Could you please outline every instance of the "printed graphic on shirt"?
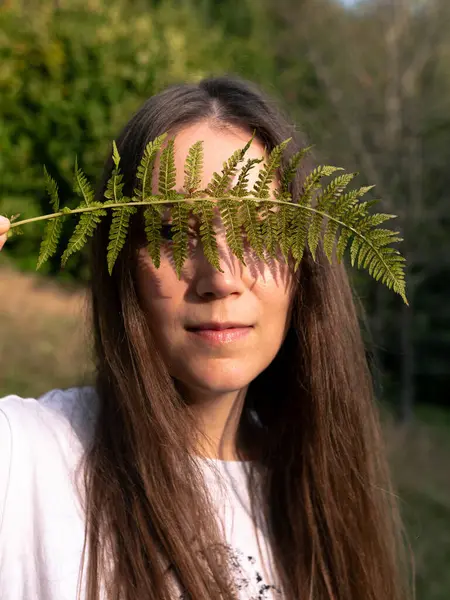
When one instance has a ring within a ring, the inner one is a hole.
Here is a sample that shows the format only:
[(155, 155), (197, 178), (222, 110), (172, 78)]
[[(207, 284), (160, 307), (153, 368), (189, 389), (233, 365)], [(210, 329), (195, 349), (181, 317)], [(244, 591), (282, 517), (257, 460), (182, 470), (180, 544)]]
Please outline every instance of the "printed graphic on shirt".
[[(229, 562), (229, 568), (240, 600), (282, 600), (281, 590), (272, 583), (266, 582), (257, 566), (255, 557), (246, 555), (238, 549), (233, 548), (229, 545), (224, 544), (221, 548), (224, 548)], [(179, 600), (191, 600), (185, 591), (179, 596)]]

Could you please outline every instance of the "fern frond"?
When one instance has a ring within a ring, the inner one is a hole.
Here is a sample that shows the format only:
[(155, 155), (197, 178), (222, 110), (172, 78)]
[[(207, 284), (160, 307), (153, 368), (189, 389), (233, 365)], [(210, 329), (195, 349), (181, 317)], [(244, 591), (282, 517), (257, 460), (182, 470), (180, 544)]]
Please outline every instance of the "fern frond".
[(100, 222), (102, 217), (107, 215), (107, 211), (102, 208), (103, 204), (99, 202), (91, 202), (89, 206), (94, 207), (98, 206), (99, 210), (82, 213), (79, 221), (69, 241), (67, 249), (64, 252), (61, 259), (61, 265), (65, 265), (69, 257), (77, 251), (81, 250), (87, 241), (88, 237), (92, 236), (97, 226)]
[[(107, 258), (108, 270), (110, 274), (121, 250), (125, 243), (131, 215), (137, 213), (137, 208), (128, 206), (113, 209), (112, 214), (112, 219), (109, 231), (109, 241), (107, 249)], [(123, 195), (123, 189), (124, 185), (123, 178), (119, 165), (121, 159), (115, 141), (113, 141), (113, 153), (112, 157), (115, 167), (108, 181), (104, 195), (109, 200), (102, 205), (115, 204), (122, 202), (125, 204), (131, 200)]]
[(351, 228), (362, 218), (367, 214), (367, 210), (378, 201), (375, 200), (357, 203), (357, 199), (375, 186), (367, 186), (350, 192), (342, 197), (342, 205), (337, 213), (332, 216), (337, 220), (342, 220), (347, 224), (348, 228), (343, 230), (337, 243), (336, 254), (338, 262), (341, 262), (348, 243), (352, 236)]
[(185, 167), (184, 171), (185, 175), (184, 185), (184, 189), (188, 197), (192, 197), (198, 189), (200, 185), (202, 177), (204, 154), (203, 141), (199, 140), (190, 147), (185, 163)]
[(117, 147), (115, 142), (113, 140), (113, 155), (112, 155), (115, 166), (109, 179), (107, 183), (106, 188), (104, 196), (115, 203), (119, 203), (123, 196), (123, 186), (124, 188), (123, 176), (119, 169), (120, 157)]
[(285, 204), (280, 206), (278, 214), (278, 244), (285, 261), (288, 260), (290, 252), (292, 252), (293, 240), (293, 233), (294, 229), (293, 224), (297, 209), (289, 204)]
[(134, 189), (134, 193), (133, 200), (142, 200), (145, 198), (152, 196), (152, 181), (155, 162), (157, 154), (161, 147), (164, 141), (167, 137), (167, 133), (163, 133), (162, 135), (157, 137), (146, 145), (145, 149), (136, 173), (136, 178), (141, 182), (139, 186)]
[(282, 154), (284, 150), (292, 138), (289, 138), (273, 148), (263, 168), (258, 174), (258, 178), (254, 185), (252, 192), (253, 195), (258, 198), (268, 198), (270, 194), (269, 187), (275, 176), (277, 170), (281, 164)]
[(172, 229), (174, 233), (173, 238), (172, 252), (176, 271), (178, 278), (180, 278), (182, 267), (188, 255), (189, 227), (189, 216), (191, 208), (186, 202), (178, 202), (171, 207), (172, 225)]
[[(49, 220), (46, 226), (42, 242), (41, 243), (36, 270), (39, 270), (44, 263), (52, 256), (56, 253), (59, 239), (61, 235), (63, 222), (64, 217), (62, 218)], [(58, 212), (60, 203), (57, 183), (49, 174), (45, 166), (44, 168), (44, 174), (46, 182), (46, 186), (51, 202), (52, 207), (55, 212)]]
[[(111, 226), (109, 232), (109, 241), (107, 249), (107, 254), (108, 272), (111, 274), (115, 263), (121, 250), (125, 243), (129, 228), (130, 217), (137, 212), (137, 207), (125, 206), (121, 208), (113, 210)], [(124, 201), (129, 199), (124, 197)]]
[(238, 165), (243, 159), (255, 136), (255, 132), (254, 131), (251, 138), (243, 148), (236, 150), (228, 160), (223, 163), (223, 167), (221, 173), (214, 172), (211, 181), (206, 188), (205, 191), (209, 196), (222, 198), (236, 174)]
[(112, 143), (113, 147), (113, 156), (112, 154), (113, 161), (117, 169), (120, 161), (120, 157), (115, 140), (114, 139)]
[(48, 193), (50, 197), (50, 202), (54, 212), (58, 212), (60, 203), (59, 197), (59, 193), (58, 186), (55, 180), (49, 174), (46, 167), (44, 165), (44, 175), (46, 183), (46, 188)]
[(261, 163), (264, 159), (253, 158), (252, 159), (248, 159), (244, 166), (241, 170), (236, 184), (230, 191), (230, 195), (238, 197), (242, 197), (248, 195), (248, 178), (250, 170), (257, 164)]
[[(13, 237), (23, 235), (23, 231), (22, 227), (18, 227), (16, 224), (15, 226), (10, 228), (6, 234), (8, 240), (9, 240)], [(3, 216), (6, 216), (9, 220), (11, 224), (15, 222), (20, 217), (20, 213), (16, 213), (18, 214), (10, 215), (6, 214)]]
[(145, 232), (147, 241), (147, 250), (154, 264), (155, 268), (160, 268), (160, 249), (162, 240), (161, 236), (162, 220), (162, 205), (156, 204), (150, 204), (144, 211)]
[[(404, 269), (404, 258), (395, 248), (387, 247), (391, 243), (402, 241), (402, 238), (397, 236), (397, 232), (385, 229), (378, 229), (376, 228), (365, 232), (364, 236), (355, 236), (352, 243), (351, 250), (351, 263), (353, 267), (356, 262), (358, 268), (364, 267), (368, 269), (370, 274), (378, 281), (379, 280), (390, 289), (392, 289), (401, 295), (406, 304), (408, 304), (405, 292)], [(383, 215), (390, 218), (390, 215)]]
[(81, 168), (79, 168), (77, 158), (75, 160), (75, 190), (83, 199), (81, 206), (91, 206), (94, 201), (94, 191)]
[(377, 201), (366, 202), (362, 203), (358, 203), (359, 199), (376, 186), (365, 186), (348, 192), (340, 196), (334, 204), (330, 207), (329, 214), (337, 219), (341, 218), (346, 219), (348, 214), (352, 214), (358, 209), (358, 214), (362, 215), (367, 213), (367, 208)]
[(223, 271), (220, 266), (220, 262), (216, 237), (214, 229), (214, 210), (215, 206), (213, 201), (209, 200), (203, 200), (195, 204), (192, 212), (200, 217), (200, 237), (204, 253), (209, 263), (222, 273)]
[(235, 256), (245, 265), (243, 253), (243, 242), (241, 232), (241, 226), (239, 216), (239, 209), (240, 201), (230, 198), (226, 198), (218, 201), (218, 207), (225, 229), (227, 243)]
[(105, 190), (105, 202), (97, 202), (92, 187), (75, 160), (75, 189), (82, 198), (81, 205), (72, 211), (66, 207), (60, 209), (57, 185), (45, 170), (46, 184), (55, 213), (15, 222), (12, 216), (8, 236), (19, 231), (18, 226), (34, 221), (50, 218), (41, 246), (37, 269), (55, 253), (63, 219), (70, 214), (79, 214), (80, 218), (61, 260), (63, 266), (71, 255), (82, 248), (108, 210), (113, 210), (107, 252), (108, 270), (110, 274), (129, 233), (130, 218), (142, 205), (149, 253), (156, 267), (160, 266), (161, 233), (163, 206), (169, 206), (172, 214), (173, 243), (172, 248), (175, 267), (179, 277), (188, 254), (189, 216), (191, 209), (199, 218), (200, 238), (208, 261), (220, 270), (219, 252), (214, 227), (214, 215), (217, 208), (224, 224), (228, 246), (245, 266), (243, 235), (245, 233), (251, 248), (264, 260), (266, 251), (275, 258), (278, 245), (286, 261), (291, 253), (297, 267), (308, 247), (314, 259), (322, 232), (324, 251), (330, 262), (335, 248), (338, 261), (342, 260), (344, 252), (350, 243), (351, 265), (367, 269), (372, 276), (400, 294), (406, 303), (403, 256), (389, 245), (403, 240), (397, 232), (378, 227), (385, 221), (396, 216), (382, 213), (369, 214), (369, 209), (377, 200), (359, 201), (373, 186), (345, 191), (354, 175), (346, 174), (337, 177), (322, 191), (321, 180), (341, 169), (329, 165), (318, 167), (306, 177), (300, 197), (294, 199), (289, 188), (300, 162), (311, 147), (302, 149), (290, 158), (281, 175), (281, 183), (270, 193), (270, 186), (278, 173), (284, 150), (290, 140), (285, 140), (271, 151), (251, 191), (248, 190), (249, 170), (264, 159), (249, 159), (241, 170), (236, 185), (229, 189), (246, 152), (255, 136), (253, 131), (253, 136), (243, 149), (238, 150), (224, 163), (221, 173), (215, 173), (205, 190), (200, 190), (203, 162), (203, 144), (199, 140), (189, 150), (185, 165), (185, 194), (175, 192), (176, 176), (173, 138), (161, 152), (158, 179), (158, 194), (152, 195), (153, 171), (157, 153), (162, 147), (167, 133), (147, 144), (136, 174), (139, 182), (131, 199), (123, 195), (124, 179), (119, 167), (121, 159), (115, 141), (112, 156), (114, 167)]
[(243, 226), (247, 236), (247, 238), (251, 247), (256, 253), (259, 258), (263, 258), (263, 249), (264, 245), (261, 224), (259, 220), (257, 206), (254, 200), (247, 198), (243, 198), (240, 203), (241, 216), (237, 218), (239, 222)]
[(281, 227), (280, 211), (272, 211), (273, 203), (262, 201), (263, 205), (261, 208), (261, 230), (264, 247), (272, 258), (276, 258), (275, 257), (279, 243), (280, 245)]
[(174, 153), (174, 139), (170, 139), (161, 153), (159, 175), (159, 191), (162, 196), (168, 199), (174, 195), (174, 188), (176, 181), (176, 173)]
[(281, 188), (283, 193), (289, 193), (289, 186), (295, 175), (298, 169), (300, 163), (304, 157), (313, 147), (312, 145), (302, 149), (293, 155), (290, 159), (286, 167), (283, 171), (282, 179), (281, 184)]
[[(337, 177), (327, 186), (319, 196), (315, 207), (317, 211), (312, 217), (308, 230), (308, 243), (313, 259), (315, 260), (316, 251), (324, 219), (326, 213), (330, 211), (330, 207), (341, 197), (345, 189), (356, 175), (355, 172), (350, 174), (344, 174)], [(327, 257), (330, 249), (328, 244), (326, 249)]]
[(293, 211), (292, 216), (292, 233), (288, 241), (290, 244), (292, 255), (295, 260), (295, 269), (297, 269), (303, 257), (308, 237), (308, 230), (311, 217), (311, 212), (302, 209), (300, 204), (300, 208), (294, 208), (295, 204), (291, 207)]
[(7, 240), (9, 240), (14, 237), (17, 236), (23, 235), (24, 233), (22, 228), (21, 227), (17, 227), (13, 229), (9, 229), (6, 235)]
[[(290, 245), (293, 258), (295, 259), (295, 268), (297, 268), (303, 257), (309, 235), (309, 228), (312, 217), (310, 209), (312, 203), (315, 191), (321, 188), (321, 181), (324, 177), (332, 175), (336, 170), (343, 170), (336, 167), (326, 165), (315, 168), (306, 178), (303, 187), (303, 193), (299, 196), (298, 202), (292, 206), (296, 206), (292, 215), (292, 224), (290, 237), (287, 240), (284, 232), (284, 243), (285, 250)], [(315, 239), (312, 239), (312, 247), (315, 251), (314, 243)]]

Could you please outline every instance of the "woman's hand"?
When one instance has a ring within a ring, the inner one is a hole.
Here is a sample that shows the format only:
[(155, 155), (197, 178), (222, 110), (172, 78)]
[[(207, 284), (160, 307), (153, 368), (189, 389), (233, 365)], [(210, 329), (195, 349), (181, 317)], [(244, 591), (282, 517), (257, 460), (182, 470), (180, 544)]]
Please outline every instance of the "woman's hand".
[(10, 227), (10, 221), (6, 217), (0, 216), (0, 252), (5, 243), (7, 238), (6, 234)]

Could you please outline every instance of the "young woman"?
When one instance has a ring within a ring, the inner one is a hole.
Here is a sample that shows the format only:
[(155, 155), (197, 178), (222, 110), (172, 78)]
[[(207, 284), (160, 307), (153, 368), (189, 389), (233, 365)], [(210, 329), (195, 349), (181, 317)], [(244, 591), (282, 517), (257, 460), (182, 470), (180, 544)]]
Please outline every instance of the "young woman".
[[(165, 224), (160, 266), (156, 269), (147, 251), (142, 214), (134, 215), (129, 236), (110, 277), (107, 270), (108, 218), (104, 218), (93, 239), (91, 257), (91, 292), (96, 374), (94, 386), (52, 390), (36, 400), (9, 395), (0, 401), (0, 595), (3, 600), (179, 600), (269, 600), (400, 600), (408, 597), (401, 538), (401, 526), (385, 460), (378, 417), (352, 293), (343, 265), (329, 263), (321, 249), (315, 263), (307, 251), (297, 271), (281, 259), (265, 265), (246, 245), (245, 266), (228, 249), (217, 212), (217, 232), (221, 271), (211, 266), (203, 254), (195, 222), (191, 222), (190, 253), (178, 280), (170, 253), (170, 223)], [(279, 142), (293, 136), (285, 160), (302, 145), (295, 128), (254, 85), (236, 78), (222, 77), (170, 88), (148, 100), (126, 126), (117, 141), (127, 194), (133, 192), (135, 172), (147, 142), (166, 132), (175, 137), (177, 189), (183, 190), (183, 166), (190, 145), (203, 139), (205, 152), (203, 187), (234, 151), (243, 147), (256, 131), (247, 156), (262, 159)], [(291, 186), (294, 196), (301, 189), (304, 172), (299, 171)], [(108, 160), (99, 199), (113, 167)], [(250, 186), (255, 182), (260, 164), (250, 174)], [(0, 234), (7, 232), (8, 221), (0, 226)]]

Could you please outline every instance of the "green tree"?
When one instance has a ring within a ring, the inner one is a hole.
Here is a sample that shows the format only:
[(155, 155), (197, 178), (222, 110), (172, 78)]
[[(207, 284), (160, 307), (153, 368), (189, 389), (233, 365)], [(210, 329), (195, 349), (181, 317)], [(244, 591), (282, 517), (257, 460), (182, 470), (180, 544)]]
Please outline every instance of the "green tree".
[[(87, 2), (45, 2), (38, 5), (13, 3), (0, 12), (0, 179), (0, 213), (18, 213), (31, 217), (47, 211), (49, 205), (45, 189), (43, 163), (58, 183), (61, 195), (70, 207), (75, 205), (72, 183), (75, 156), (90, 177), (97, 177), (115, 135), (144, 100), (172, 82), (198, 80), (210, 74), (234, 72), (262, 82), (272, 81), (271, 60), (265, 46), (256, 33), (244, 37), (242, 31), (236, 34), (220, 21), (191, 2), (168, 1), (135, 3), (99, 0)], [(33, 269), (42, 229), (39, 225), (28, 229), (25, 236), (11, 240), (8, 250), (22, 268)], [(62, 276), (87, 278), (84, 253), (69, 262)], [(46, 268), (52, 273), (59, 273), (59, 266), (54, 259)], [(254, 18), (249, 10), (248, 19)], [(62, 238), (67, 243), (67, 233)]]

